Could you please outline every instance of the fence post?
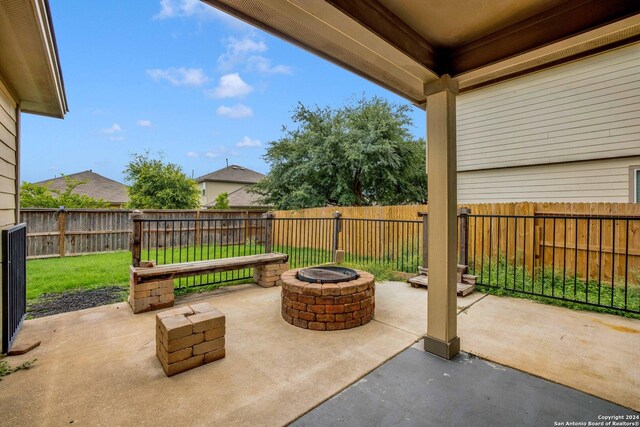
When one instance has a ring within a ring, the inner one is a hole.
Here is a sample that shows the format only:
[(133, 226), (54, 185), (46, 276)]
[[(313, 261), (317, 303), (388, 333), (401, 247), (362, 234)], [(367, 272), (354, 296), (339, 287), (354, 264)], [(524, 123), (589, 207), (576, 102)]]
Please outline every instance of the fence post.
[(64, 206), (60, 206), (58, 213), (58, 220), (59, 242), (59, 256), (64, 258), (66, 250), (65, 248), (66, 234), (66, 210)]
[(464, 207), (459, 210), (460, 211), (459, 238), (460, 239), (458, 260), (459, 264), (467, 266), (468, 264), (468, 225), (470, 210), (469, 208)]
[(331, 215), (334, 219), (333, 239), (332, 248), (333, 255), (332, 259), (334, 263), (338, 262), (337, 257), (337, 252), (339, 248), (339, 235), (342, 230), (342, 222), (341, 218), (342, 214), (338, 211), (336, 211)]
[(423, 245), (422, 267), (427, 270), (428, 266), (428, 212), (419, 212), (417, 216), (422, 217), (423, 225), (423, 240), (422, 247)]
[(244, 238), (242, 242), (245, 246), (250, 235), (249, 232), (249, 213), (250, 212), (246, 211), (243, 214), (243, 220)]
[(202, 224), (201, 225), (200, 218), (200, 214), (201, 214), (200, 210), (196, 210), (195, 215), (195, 219), (194, 223), (195, 227), (194, 232), (195, 233), (194, 238), (194, 243), (197, 247), (200, 243), (200, 232)]
[(265, 220), (265, 252), (268, 253), (272, 252), (273, 248), (273, 219), (275, 216), (275, 214), (271, 212), (266, 212), (262, 216)]
[(139, 268), (141, 256), (142, 242), (142, 224), (143, 214), (140, 210), (135, 210), (129, 215), (133, 222), (133, 229), (131, 241), (132, 265)]

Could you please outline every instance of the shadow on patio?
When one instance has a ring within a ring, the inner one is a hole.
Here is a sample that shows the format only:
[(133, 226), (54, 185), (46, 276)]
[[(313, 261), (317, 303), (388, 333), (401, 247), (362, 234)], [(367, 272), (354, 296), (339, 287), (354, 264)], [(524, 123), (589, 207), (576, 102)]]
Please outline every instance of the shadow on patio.
[[(226, 358), (170, 378), (166, 377), (155, 355), (155, 312), (134, 315), (125, 303), (26, 321), (19, 340), (42, 339), (42, 345), (27, 355), (10, 358), (12, 364), (38, 358), (36, 367), (4, 378), (0, 388), (0, 404), (6, 425), (57, 425), (70, 423), (124, 425), (151, 423), (155, 425), (235, 425), (242, 424), (279, 425), (291, 422), (417, 342), (425, 333), (426, 292), (398, 282), (378, 284), (375, 320), (364, 326), (344, 331), (322, 332), (300, 329), (287, 324), (280, 316), (280, 289), (244, 285), (222, 290), (216, 294), (196, 295), (183, 299), (180, 304), (204, 300), (210, 301), (227, 316)], [(508, 298), (502, 298), (476, 293), (459, 301), (459, 331), (464, 351), (567, 385), (634, 409), (640, 409), (640, 375), (636, 367), (640, 346), (640, 321), (613, 316), (576, 311)]]

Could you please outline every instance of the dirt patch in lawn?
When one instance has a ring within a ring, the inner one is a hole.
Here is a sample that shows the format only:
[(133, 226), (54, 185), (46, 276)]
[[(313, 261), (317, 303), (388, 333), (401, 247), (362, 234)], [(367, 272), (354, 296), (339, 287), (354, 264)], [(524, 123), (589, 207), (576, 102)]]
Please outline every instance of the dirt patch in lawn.
[(27, 303), (27, 314), (28, 318), (37, 318), (67, 312), (90, 308), (123, 301), (127, 298), (127, 289), (117, 286), (109, 286), (93, 289), (84, 289), (74, 290), (56, 293), (47, 293), (42, 295), (36, 299)]

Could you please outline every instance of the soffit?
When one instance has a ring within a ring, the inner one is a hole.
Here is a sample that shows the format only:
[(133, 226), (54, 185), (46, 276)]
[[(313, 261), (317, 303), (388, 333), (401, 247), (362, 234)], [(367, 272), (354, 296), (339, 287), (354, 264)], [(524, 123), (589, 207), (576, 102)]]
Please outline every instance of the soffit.
[(26, 112), (58, 117), (63, 117), (67, 110), (66, 98), (59, 64), (56, 44), (46, 0), (1, 0), (0, 5), (0, 58), (0, 76), (21, 106), (21, 110)]
[(282, 0), (275, 2), (267, 0), (203, 0), (216, 7), (333, 62), (393, 91), (418, 105), (424, 105), (424, 85), (447, 73), (457, 80), (462, 91), (476, 88), (640, 40), (640, 2), (624, 0), (455, 0)]

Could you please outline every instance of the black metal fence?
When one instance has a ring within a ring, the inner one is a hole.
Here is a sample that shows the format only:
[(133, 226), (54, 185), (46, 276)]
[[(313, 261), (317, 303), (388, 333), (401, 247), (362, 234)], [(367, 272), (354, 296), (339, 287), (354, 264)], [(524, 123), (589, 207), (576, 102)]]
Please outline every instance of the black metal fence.
[[(224, 258), (265, 253), (265, 244), (267, 240), (267, 228), (268, 218), (255, 218), (242, 217), (238, 218), (178, 218), (170, 219), (148, 218), (133, 218), (132, 265), (139, 265), (140, 260), (153, 260), (158, 265)], [(252, 277), (251, 269), (239, 270), (180, 279), (176, 281), (176, 287), (201, 286), (248, 279)]]
[[(458, 262), (469, 266), (469, 273), (478, 275), (477, 285), (634, 313), (640, 312), (640, 218), (616, 216), (569, 216), (559, 215), (529, 216), (507, 215), (471, 215), (463, 208), (458, 214)], [(291, 267), (296, 268), (342, 260), (346, 263), (364, 268), (374, 265), (395, 272), (417, 273), (419, 265), (427, 265), (427, 246), (428, 216), (424, 214), (421, 220), (385, 220), (341, 217), (337, 212), (333, 218), (275, 218), (268, 214), (261, 218), (190, 219), (134, 219), (133, 265), (141, 259), (152, 259), (161, 264), (274, 252), (288, 253)], [(252, 278), (252, 271), (248, 269), (180, 280), (179, 286), (198, 286)]]
[(10, 349), (26, 315), (26, 241), (27, 237), (26, 230), (26, 224), (23, 223), (2, 231), (2, 353), (6, 353)]
[(640, 245), (640, 218), (623, 216), (573, 215), (540, 215), (530, 216), (508, 215), (469, 215), (468, 244), (469, 271), (477, 276), (479, 285), (508, 291), (632, 313), (640, 313), (640, 253), (637, 249)]
[(342, 228), (339, 239), (340, 243), (339, 248), (344, 251), (344, 258), (345, 262), (363, 266), (374, 264), (381, 265), (392, 271), (411, 273), (418, 272), (418, 265), (424, 265), (423, 258), (423, 221), (400, 220), (359, 219), (345, 218), (340, 220)]

